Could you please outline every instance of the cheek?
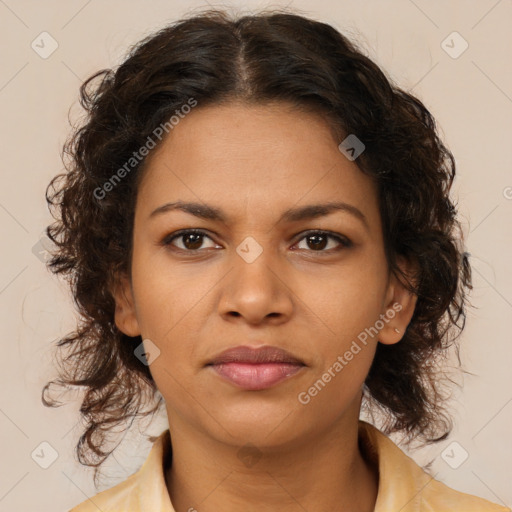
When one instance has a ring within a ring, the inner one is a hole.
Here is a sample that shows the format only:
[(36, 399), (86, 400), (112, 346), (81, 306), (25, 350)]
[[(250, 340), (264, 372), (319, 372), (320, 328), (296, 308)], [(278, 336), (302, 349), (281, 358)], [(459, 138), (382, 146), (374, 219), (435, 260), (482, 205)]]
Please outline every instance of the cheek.
[(360, 407), (360, 401), (362, 388), (372, 362), (375, 351), (375, 345), (362, 346), (361, 344), (359, 348), (350, 348), (346, 351), (341, 353), (324, 367), (306, 387), (301, 388), (297, 394), (296, 399), (303, 414), (310, 418), (314, 418), (315, 428), (334, 423), (349, 410), (358, 411)]
[(300, 388), (297, 401), (324, 416), (324, 421), (333, 420), (350, 406), (358, 397), (374, 358), (378, 337), (374, 327), (382, 311), (382, 290), (373, 282), (374, 288), (366, 287), (364, 283), (347, 279), (344, 283), (330, 288), (330, 297), (324, 296), (319, 317), (323, 320), (317, 326), (324, 335), (315, 335), (315, 358), (317, 363), (306, 383)]
[(207, 314), (208, 298), (218, 281), (218, 277), (209, 273), (203, 273), (195, 279), (190, 267), (170, 266), (164, 255), (150, 259), (144, 258), (144, 254), (134, 255), (134, 264), (132, 270), (132, 278), (137, 307), (137, 316), (143, 339), (150, 339), (159, 350), (159, 356), (151, 363), (150, 370), (157, 386), (164, 396), (183, 396), (182, 386), (190, 378), (191, 366), (202, 360), (197, 353), (201, 346), (208, 342), (205, 338), (204, 322)]
[(325, 280), (325, 285), (317, 279), (314, 293), (311, 287), (304, 291), (307, 302), (320, 320), (316, 322), (315, 347), (317, 364), (311, 384), (314, 388), (303, 390), (315, 401), (322, 403), (326, 400), (341, 407), (353, 398), (364, 382), (374, 357), (378, 336), (378, 321), (383, 311), (386, 290), (385, 267), (381, 261), (372, 260), (339, 271), (338, 275)]
[(166, 256), (165, 249), (161, 249), (157, 254), (134, 254), (134, 261), (132, 269), (132, 279), (137, 305), (137, 314), (143, 335), (150, 338), (160, 339), (163, 343), (182, 323), (190, 322), (192, 317), (196, 315), (195, 308), (208, 293), (216, 281), (215, 276), (202, 273), (200, 277), (195, 278), (190, 266), (186, 265), (172, 265)]
[(373, 326), (383, 312), (387, 287), (386, 268), (381, 261), (363, 260), (359, 263), (341, 267), (334, 273), (305, 277), (300, 292), (300, 296), (316, 317), (320, 320), (319, 324), (325, 334), (321, 337), (330, 339), (328, 346), (341, 350), (361, 333)]

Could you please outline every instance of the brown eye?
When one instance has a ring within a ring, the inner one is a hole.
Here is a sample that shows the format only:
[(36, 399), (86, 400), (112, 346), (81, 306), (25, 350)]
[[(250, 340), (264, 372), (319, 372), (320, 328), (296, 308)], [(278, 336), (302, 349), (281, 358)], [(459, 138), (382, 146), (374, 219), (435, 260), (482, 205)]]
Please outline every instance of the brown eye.
[[(305, 242), (306, 247), (300, 247), (298, 249), (321, 253), (338, 251), (352, 246), (352, 242), (345, 237), (328, 232), (320, 231), (309, 231), (300, 239), (299, 243)], [(210, 237), (205, 232), (198, 230), (183, 230), (167, 236), (162, 242), (163, 245), (171, 245), (185, 252), (193, 252), (216, 247), (216, 245)], [(210, 240), (212, 244), (208, 247), (204, 247), (205, 240)], [(331, 241), (335, 241), (333, 246)]]
[(308, 244), (309, 244), (309, 247), (315, 250), (324, 250), (328, 243), (328, 237), (324, 235), (308, 235), (308, 236), (304, 238), (306, 239)]
[(203, 242), (203, 235), (195, 234), (196, 233), (192, 233), (190, 234), (182, 235), (181, 238), (183, 240), (183, 244), (187, 249), (192, 250), (196, 250), (200, 248)]
[[(170, 236), (165, 238), (163, 242), (164, 245), (173, 245), (182, 250), (192, 252), (201, 249), (205, 239), (212, 239), (202, 231), (192, 230), (180, 231), (182, 232), (175, 233)], [(173, 242), (176, 240), (181, 241), (181, 246)]]
[[(332, 245), (328, 250), (324, 250), (329, 246), (329, 240), (334, 240), (338, 245), (338, 249), (349, 247), (353, 244), (349, 240), (344, 237), (332, 234), (328, 232), (320, 231), (314, 231), (306, 234), (301, 240), (305, 240), (307, 247), (298, 248), (302, 249), (311, 250), (314, 252), (327, 252), (333, 248)], [(334, 248), (336, 251), (336, 245), (335, 243)]]

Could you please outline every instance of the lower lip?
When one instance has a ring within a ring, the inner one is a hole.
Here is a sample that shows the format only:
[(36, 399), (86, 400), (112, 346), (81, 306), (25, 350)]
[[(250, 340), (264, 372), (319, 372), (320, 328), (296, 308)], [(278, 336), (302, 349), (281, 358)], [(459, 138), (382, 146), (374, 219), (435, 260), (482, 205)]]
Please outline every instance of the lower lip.
[(284, 363), (261, 363), (257, 364), (245, 363), (236, 363), (225, 363), (212, 365), (212, 368), (222, 377), (234, 384), (246, 390), (259, 390), (266, 389), (294, 375), (301, 370), (305, 366), (296, 364)]

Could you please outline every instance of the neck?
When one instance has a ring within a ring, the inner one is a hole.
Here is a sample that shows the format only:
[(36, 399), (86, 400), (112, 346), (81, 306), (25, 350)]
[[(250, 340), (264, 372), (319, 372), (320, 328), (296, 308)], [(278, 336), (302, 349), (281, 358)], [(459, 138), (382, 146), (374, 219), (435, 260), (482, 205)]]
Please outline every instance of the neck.
[(188, 425), (181, 425), (176, 421), (169, 425), (173, 449), (172, 464), (166, 471), (166, 483), (176, 512), (196, 510), (202, 512), (252, 510), (257, 503), (259, 512), (272, 511), (289, 512), (303, 510), (313, 511), (320, 510), (369, 512), (374, 510), (378, 485), (377, 471), (360, 453), (358, 441), (358, 423), (356, 418), (349, 423), (342, 420), (328, 432), (316, 432), (308, 438), (296, 439), (286, 445), (274, 446), (262, 449), (246, 447), (241, 453), (240, 443), (236, 446), (217, 441)]

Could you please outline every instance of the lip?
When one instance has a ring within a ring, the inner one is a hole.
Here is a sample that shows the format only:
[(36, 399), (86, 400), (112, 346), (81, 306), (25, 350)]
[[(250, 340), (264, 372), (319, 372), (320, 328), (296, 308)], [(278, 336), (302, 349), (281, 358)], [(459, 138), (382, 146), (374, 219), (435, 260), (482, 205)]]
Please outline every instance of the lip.
[(270, 346), (267, 345), (258, 347), (242, 346), (233, 347), (222, 352), (216, 356), (207, 364), (236, 363), (250, 363), (254, 364), (269, 363), (283, 363), (298, 364), (305, 365), (302, 361), (287, 351), (278, 347)]
[(302, 361), (285, 350), (277, 347), (265, 346), (254, 348), (246, 346), (239, 346), (224, 351), (214, 358), (207, 366), (211, 366), (214, 371), (220, 376), (238, 387), (248, 390), (262, 390), (273, 386), (294, 375), (306, 366)]

